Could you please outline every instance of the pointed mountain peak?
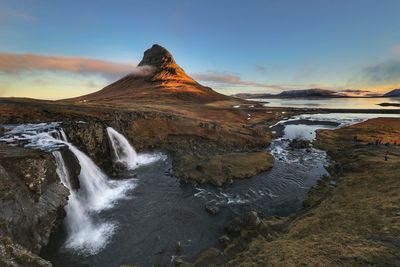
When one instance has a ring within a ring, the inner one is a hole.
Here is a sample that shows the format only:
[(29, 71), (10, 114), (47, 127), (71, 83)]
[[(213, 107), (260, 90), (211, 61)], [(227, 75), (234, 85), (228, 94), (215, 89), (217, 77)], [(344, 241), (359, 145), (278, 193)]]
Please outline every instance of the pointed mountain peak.
[(171, 53), (165, 48), (157, 44), (154, 44), (153, 46), (145, 51), (144, 54), (142, 61), (140, 62), (138, 66), (150, 66), (158, 68), (161, 68), (172, 65), (176, 65), (176, 63)]
[(139, 73), (132, 73), (109, 85), (97, 92), (73, 99), (73, 100), (84, 101), (126, 102), (133, 101), (152, 101), (158, 99), (169, 101), (186, 100), (191, 101), (206, 102), (229, 99), (230, 98), (214, 91), (211, 88), (203, 86), (187, 75), (183, 69), (177, 64), (169, 51), (158, 44), (154, 44), (153, 46), (145, 51), (142, 61), (137, 66), (142, 67)]

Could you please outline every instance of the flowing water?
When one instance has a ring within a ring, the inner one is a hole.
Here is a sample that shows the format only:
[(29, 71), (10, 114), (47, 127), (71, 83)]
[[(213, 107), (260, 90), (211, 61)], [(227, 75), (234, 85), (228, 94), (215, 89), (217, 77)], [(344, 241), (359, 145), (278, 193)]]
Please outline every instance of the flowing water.
[[(160, 154), (136, 154), (136, 162), (130, 170), (128, 159), (134, 150), (124, 136), (112, 129), (108, 130), (110, 141), (114, 150), (113, 159), (126, 164), (127, 170), (119, 178), (124, 180), (109, 180), (90, 159), (66, 140), (57, 124), (40, 125), (6, 126), (9, 131), (0, 141), (53, 151), (57, 164), (60, 178), (67, 187), (72, 188), (68, 183), (68, 169), (57, 149), (65, 144), (76, 156), (87, 173), (83, 170), (79, 178), (91, 180), (95, 185), (82, 183), (84, 190), (72, 192), (66, 210), (65, 226), (52, 236), (50, 243), (43, 251), (41, 255), (52, 262), (56, 266), (118, 266), (122, 264), (138, 264), (142, 266), (151, 266), (156, 263), (171, 265), (174, 258), (192, 259), (208, 246), (218, 245), (217, 238), (224, 234), (223, 226), (226, 221), (245, 211), (254, 210), (265, 216), (280, 215), (287, 215), (299, 209), (309, 190), (326, 172), (325, 167), (328, 163), (325, 152), (315, 149), (290, 149), (288, 146), (290, 139), (299, 137), (310, 140), (315, 139), (315, 129), (340, 127), (362, 121), (368, 118), (391, 115), (367, 114), (315, 114), (296, 116), (280, 122), (272, 128), (283, 128), (281, 134), (276, 137), (268, 149), (274, 156), (276, 160), (274, 167), (269, 171), (247, 180), (241, 180), (220, 188), (205, 185), (199, 186), (184, 185), (168, 174), (171, 167), (170, 159)], [(217, 216), (210, 216), (203, 207), (211, 202), (222, 210)], [(71, 241), (75, 235), (77, 244)], [(75, 222), (77, 230), (72, 229)], [(87, 225), (89, 230), (83, 230)]]
[(154, 153), (150, 154), (146, 153), (137, 154), (134, 148), (130, 144), (128, 140), (121, 134), (111, 127), (107, 127), (107, 131), (109, 138), (111, 146), (112, 152), (112, 157), (115, 163), (119, 163), (126, 167), (129, 170), (133, 170), (138, 167), (145, 165), (150, 164), (165, 157), (166, 156), (159, 153)]

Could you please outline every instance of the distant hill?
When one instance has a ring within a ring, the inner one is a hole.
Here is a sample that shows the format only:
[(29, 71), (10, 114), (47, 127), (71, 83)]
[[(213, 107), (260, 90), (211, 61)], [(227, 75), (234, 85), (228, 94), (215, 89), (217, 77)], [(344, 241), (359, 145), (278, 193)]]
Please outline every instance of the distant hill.
[(383, 95), (386, 97), (400, 97), (400, 89), (395, 89), (391, 91)]
[(94, 93), (66, 100), (67, 101), (90, 102), (109, 102), (113, 103), (139, 101), (173, 101), (180, 100), (202, 102), (231, 99), (231, 97), (218, 93), (208, 87), (202, 85), (187, 75), (183, 69), (177, 64), (169, 51), (160, 45), (156, 44), (149, 49), (145, 51), (142, 61), (138, 64), (138, 68), (132, 73)]
[(338, 94), (338, 92), (324, 89), (312, 88), (314, 89), (292, 90), (284, 91), (278, 94), (248, 94), (244, 93), (233, 95), (235, 97), (246, 99), (270, 98), (322, 98), (345, 97), (342, 95)]
[(240, 93), (232, 95), (234, 97), (244, 99), (249, 99), (264, 98), (268, 98), (273, 97), (276, 95), (265, 93)]
[(288, 98), (311, 97), (319, 98), (330, 97), (338, 97), (337, 92), (329, 90), (323, 89), (306, 89), (302, 90), (294, 90), (284, 91), (277, 95), (279, 97), (284, 98)]

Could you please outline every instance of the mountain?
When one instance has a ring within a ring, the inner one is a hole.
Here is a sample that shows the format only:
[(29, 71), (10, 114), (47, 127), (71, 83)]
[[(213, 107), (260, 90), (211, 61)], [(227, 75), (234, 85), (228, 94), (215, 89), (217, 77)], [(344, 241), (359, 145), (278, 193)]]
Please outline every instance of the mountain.
[(96, 92), (68, 100), (83, 102), (115, 102), (150, 101), (170, 101), (181, 100), (203, 102), (231, 99), (230, 97), (218, 93), (208, 87), (203, 86), (186, 74), (184, 70), (177, 64), (169, 51), (158, 44), (154, 44), (151, 48), (145, 51), (142, 61), (138, 65), (136, 69), (130, 74)]
[(283, 98), (292, 98), (307, 97), (305, 98), (312, 97), (318, 98), (331, 97), (338, 97), (337, 92), (329, 90), (323, 89), (306, 89), (302, 90), (292, 90), (284, 91), (277, 95), (278, 97)]
[(238, 93), (231, 96), (234, 97), (244, 99), (252, 99), (263, 98), (267, 98), (274, 97), (275, 95), (267, 93)]
[(383, 95), (386, 97), (400, 97), (400, 89), (395, 89), (391, 91)]
[(345, 97), (342, 95), (338, 94), (338, 92), (333, 91), (324, 89), (320, 89), (314, 88), (314, 89), (292, 90), (284, 91), (278, 94), (259, 93), (253, 94), (248, 94), (244, 93), (233, 95), (235, 97), (246, 99), (272, 98), (316, 98)]

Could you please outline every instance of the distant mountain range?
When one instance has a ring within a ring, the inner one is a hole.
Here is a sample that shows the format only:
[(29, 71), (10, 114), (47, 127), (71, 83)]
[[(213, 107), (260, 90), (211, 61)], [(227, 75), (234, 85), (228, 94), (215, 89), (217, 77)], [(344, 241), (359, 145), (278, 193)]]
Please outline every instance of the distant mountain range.
[(400, 89), (395, 89), (391, 91), (383, 95), (386, 97), (400, 97)]
[(374, 94), (360, 95), (355, 94), (352, 95), (348, 93), (359, 93), (359, 90), (350, 90), (336, 91), (324, 89), (314, 88), (312, 89), (292, 90), (284, 91), (278, 94), (260, 93), (240, 93), (231, 96), (244, 99), (250, 99), (273, 98), (333, 98), (366, 97), (400, 97), (400, 89), (395, 89), (385, 94), (381, 95)]

